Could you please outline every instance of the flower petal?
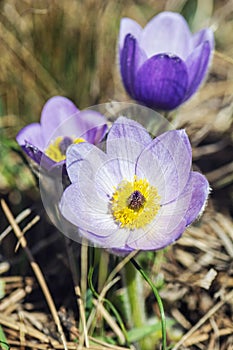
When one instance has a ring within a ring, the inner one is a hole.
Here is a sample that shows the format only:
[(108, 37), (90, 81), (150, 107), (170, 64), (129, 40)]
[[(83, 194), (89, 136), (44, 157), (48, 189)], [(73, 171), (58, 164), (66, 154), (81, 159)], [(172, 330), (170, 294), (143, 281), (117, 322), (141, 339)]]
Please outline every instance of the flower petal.
[(84, 182), (79, 180), (77, 183), (71, 185), (64, 191), (59, 207), (62, 214), (65, 218), (73, 224), (86, 231), (95, 232), (95, 234), (100, 236), (105, 237), (109, 235), (118, 230), (118, 227), (113, 220), (112, 215), (108, 213), (108, 201), (103, 201), (95, 190), (95, 184), (89, 178)]
[[(96, 111), (86, 109), (78, 113), (77, 117), (78, 121), (78, 134), (75, 134), (76, 137), (81, 137), (85, 139), (87, 141), (91, 143), (96, 144), (100, 142), (102, 140), (106, 133), (107, 129), (107, 122), (105, 116), (104, 116)], [(73, 132), (74, 134), (74, 129)]]
[(207, 180), (204, 176), (197, 172), (191, 172), (189, 183), (189, 186), (192, 187), (192, 195), (188, 209), (185, 216), (186, 220), (186, 226), (190, 225), (198, 216), (202, 214), (202, 210), (203, 211), (210, 191), (209, 184)]
[(185, 230), (186, 225), (184, 214), (175, 217), (166, 215), (160, 217), (160, 220), (155, 222), (144, 229), (140, 229), (135, 232), (132, 232), (130, 236), (127, 241), (127, 245), (130, 249), (143, 250), (158, 250), (163, 248), (171, 244), (179, 238)]
[[(112, 140), (118, 140), (119, 138), (119, 142), (122, 143), (122, 138), (133, 139), (134, 139), (134, 141), (138, 143), (140, 148), (144, 148), (146, 145), (150, 143), (152, 139), (147, 131), (142, 125), (135, 121), (131, 119), (121, 116), (123, 117), (118, 117), (117, 119), (112, 126), (108, 134), (107, 143), (107, 153), (110, 155), (115, 155), (118, 150), (117, 148), (113, 148), (111, 144)], [(114, 146), (116, 146), (115, 143)]]
[(198, 32), (194, 34), (193, 35), (193, 40), (194, 48), (195, 48), (201, 44), (206, 41), (208, 41), (210, 45), (210, 49), (213, 50), (214, 50), (215, 43), (214, 42), (214, 35), (212, 30), (208, 28), (204, 29), (203, 29)]
[(16, 137), (16, 139), (19, 145), (22, 146), (26, 144), (27, 143), (29, 143), (33, 145), (42, 151), (43, 150), (45, 145), (44, 138), (42, 133), (41, 126), (39, 123), (33, 123), (26, 126), (19, 131)]
[(135, 249), (155, 250), (160, 249), (172, 243), (179, 238), (184, 231), (186, 227), (186, 216), (188, 212), (192, 198), (194, 189), (191, 183), (189, 181), (184, 190), (177, 199), (164, 205), (162, 205), (160, 209), (153, 222), (142, 229), (132, 232), (127, 242), (128, 246)]
[(180, 14), (172, 12), (162, 12), (156, 16), (149, 22), (148, 22), (143, 31), (141, 37), (139, 44), (146, 53), (148, 57), (150, 57), (160, 53), (170, 53), (184, 59), (189, 55), (193, 48), (192, 40), (192, 36), (186, 21)]
[(175, 56), (164, 55), (160, 54), (152, 57), (145, 62), (138, 70), (135, 81), (134, 93), (135, 99), (149, 107), (157, 109), (170, 110), (175, 108), (181, 104), (185, 96), (188, 83), (188, 75), (185, 63), (182, 60)]
[(119, 33), (119, 46), (120, 52), (124, 45), (125, 39), (125, 37), (128, 35), (126, 34), (131, 34), (135, 39), (139, 39), (141, 34), (142, 30), (141, 26), (135, 21), (129, 18), (125, 18), (127, 17), (121, 19)]
[(69, 147), (66, 154), (66, 165), (68, 174), (71, 181), (73, 183), (77, 182), (80, 176), (85, 176), (91, 179), (95, 174), (97, 169), (102, 166), (102, 165), (107, 159), (107, 155), (102, 151), (98, 148), (92, 144), (85, 142), (77, 144), (74, 144)]
[(132, 179), (135, 174), (135, 166), (136, 160), (139, 155), (146, 145), (151, 142), (151, 138), (145, 128), (141, 125), (135, 121), (124, 117), (119, 117), (114, 123), (110, 130), (108, 135), (106, 148), (108, 156), (112, 159), (119, 159), (119, 171), (122, 177), (129, 180)]
[[(54, 96), (47, 101), (44, 106), (42, 110), (41, 117), (41, 125), (46, 145), (50, 142), (53, 136), (55, 131), (59, 125), (63, 124), (64, 126), (64, 121), (68, 119), (73, 115), (78, 113), (79, 111), (73, 102), (66, 98), (61, 96)], [(65, 135), (62, 134), (58, 136)]]
[(120, 69), (123, 82), (126, 90), (131, 97), (134, 98), (134, 93), (135, 75), (138, 68), (146, 59), (146, 55), (145, 54), (139, 47), (137, 41), (131, 34), (127, 34), (125, 38), (124, 44), (122, 49), (120, 53)]
[(73, 184), (79, 181), (85, 182), (86, 181), (92, 181), (95, 189), (101, 197), (103, 199), (106, 201), (110, 200), (114, 191), (123, 178), (121, 171), (121, 167), (125, 167), (121, 165), (122, 161), (118, 159), (111, 159), (103, 152), (95, 146), (91, 144), (87, 143), (81, 143), (76, 145), (72, 145), (67, 152), (67, 171), (70, 179)]
[(21, 146), (24, 152), (33, 160), (39, 165), (43, 167), (48, 170), (52, 168), (54, 165), (54, 161), (49, 158), (35, 146), (34, 145), (29, 143), (30, 142), (24, 142), (26, 143), (22, 146)]
[(80, 234), (96, 246), (103, 248), (109, 249), (115, 253), (117, 251), (118, 255), (121, 251), (121, 253), (128, 253), (133, 250), (126, 247), (125, 248), (126, 243), (129, 233), (129, 231), (125, 230), (119, 230), (119, 228), (118, 227), (117, 231), (113, 231), (109, 236), (104, 236), (98, 235), (89, 231), (79, 230)]
[(186, 94), (184, 100), (185, 101), (188, 99), (194, 94), (205, 77), (207, 71), (210, 63), (211, 57), (211, 50), (210, 45), (208, 41), (205, 41), (204, 43), (198, 46), (186, 60), (186, 64), (189, 76), (189, 80)]
[(145, 149), (140, 155), (137, 161), (136, 168), (136, 175), (141, 177), (144, 173), (144, 177), (148, 180), (150, 184), (156, 187), (161, 198), (161, 204), (165, 204), (172, 201), (180, 195), (188, 181), (190, 172), (192, 159), (191, 148), (187, 134), (184, 130), (172, 130), (167, 132), (166, 132), (154, 139)]

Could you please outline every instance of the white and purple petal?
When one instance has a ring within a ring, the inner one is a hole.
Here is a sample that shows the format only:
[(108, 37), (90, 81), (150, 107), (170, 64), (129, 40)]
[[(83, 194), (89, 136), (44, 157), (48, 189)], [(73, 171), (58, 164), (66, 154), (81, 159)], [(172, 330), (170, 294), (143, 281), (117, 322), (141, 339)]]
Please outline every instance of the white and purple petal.
[(103, 190), (106, 195), (110, 192), (111, 194), (115, 185), (116, 186), (117, 182), (114, 178), (112, 173), (108, 173), (108, 169), (107, 171), (105, 165), (108, 161), (108, 156), (101, 150), (95, 146), (91, 144), (85, 142), (70, 146), (67, 152), (67, 156), (66, 165), (68, 174), (70, 179), (73, 184), (79, 181), (85, 181), (85, 179), (93, 182), (94, 186), (95, 184), (97, 171), (98, 172), (102, 173), (105, 179), (104, 184), (104, 188), (106, 187), (110, 190)]
[(192, 189), (192, 197), (191, 197), (189, 206), (185, 216), (186, 222), (186, 226), (190, 225), (193, 221), (197, 219), (202, 213), (205, 207), (208, 197), (210, 190), (209, 184), (206, 178), (201, 174), (197, 172), (191, 172), (189, 181), (189, 185)]
[(161, 197), (161, 204), (165, 204), (174, 200), (180, 195), (186, 185), (189, 178), (189, 174), (191, 169), (191, 163), (192, 159), (191, 148), (187, 135), (184, 130), (172, 130), (167, 132), (166, 132), (156, 138), (143, 150), (138, 159), (136, 165), (136, 175), (141, 176), (143, 175), (150, 183), (152, 185), (157, 188), (159, 196)]
[(152, 140), (150, 136), (144, 127), (135, 121), (124, 117), (119, 117), (114, 123), (109, 132), (107, 140), (106, 147), (107, 153), (109, 158), (114, 159), (120, 160), (119, 167), (119, 171), (121, 174), (122, 178), (132, 179), (135, 174), (135, 162), (139, 155), (142, 151)]
[(84, 230), (93, 232), (97, 235), (104, 237), (109, 235), (113, 232), (115, 232), (118, 228), (112, 219), (112, 216), (108, 212), (108, 202), (103, 200), (96, 192), (92, 181), (87, 178), (84, 184), (82, 180), (70, 185), (64, 192), (59, 206), (62, 214), (65, 218), (73, 224)]
[[(125, 173), (122, 169), (129, 169), (128, 161), (116, 158), (117, 157), (112, 158), (94, 145), (87, 143), (81, 143), (79, 144), (70, 146), (67, 152), (67, 172), (72, 183), (90, 181), (92, 181), (98, 194), (103, 200), (109, 201), (118, 185), (125, 178)], [(133, 171), (134, 173), (135, 163), (131, 163)]]
[(172, 243), (179, 238), (184, 231), (187, 225), (188, 209), (192, 200), (193, 194), (193, 190), (192, 181), (188, 181), (186, 185), (184, 190), (180, 193), (179, 197), (172, 201), (168, 203), (161, 206), (159, 211), (155, 217), (152, 223), (143, 228), (133, 232), (129, 237), (127, 241), (127, 244), (130, 248), (150, 250), (150, 246), (155, 250), (160, 249)]
[(141, 37), (139, 44), (141, 48), (145, 51), (148, 57), (151, 57), (160, 53), (171, 53), (179, 57), (184, 60), (191, 52), (193, 48), (192, 41), (192, 36), (186, 21), (180, 14), (172, 12), (162, 12), (149, 21), (145, 27), (142, 32)]
[(122, 228), (119, 232), (119, 226), (117, 230), (118, 231), (112, 231), (111, 234), (106, 236), (98, 235), (94, 232), (87, 231), (83, 230), (80, 230), (80, 234), (96, 246), (103, 248), (105, 248), (115, 253), (119, 254), (120, 252), (124, 254), (128, 253), (134, 249), (132, 249), (128, 248), (126, 244), (129, 233), (129, 231), (127, 230), (122, 230)]

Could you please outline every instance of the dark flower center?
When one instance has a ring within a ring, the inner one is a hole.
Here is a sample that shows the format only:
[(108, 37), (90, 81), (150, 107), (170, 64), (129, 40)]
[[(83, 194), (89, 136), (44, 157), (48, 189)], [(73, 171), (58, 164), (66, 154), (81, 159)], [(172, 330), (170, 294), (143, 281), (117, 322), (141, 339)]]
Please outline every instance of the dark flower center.
[(62, 155), (66, 155), (67, 148), (73, 143), (73, 140), (69, 137), (65, 136), (62, 140), (59, 145), (59, 149)]
[(136, 190), (129, 196), (128, 201), (128, 208), (132, 209), (136, 211), (140, 209), (144, 204), (146, 200), (145, 198), (139, 190)]

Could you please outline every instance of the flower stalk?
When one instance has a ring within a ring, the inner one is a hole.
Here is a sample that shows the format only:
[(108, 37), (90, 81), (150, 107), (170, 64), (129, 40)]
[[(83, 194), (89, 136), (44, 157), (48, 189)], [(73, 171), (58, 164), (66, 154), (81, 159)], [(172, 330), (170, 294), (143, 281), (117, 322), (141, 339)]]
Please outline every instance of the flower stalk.
[[(130, 264), (130, 262), (125, 265), (125, 277), (129, 304), (130, 308), (130, 313), (131, 321), (134, 327), (139, 328), (143, 327), (146, 324), (145, 306), (143, 302), (142, 292), (142, 281), (138, 272), (132, 265), (132, 259)], [(139, 341), (140, 346), (141, 350), (147, 350), (152, 347), (151, 341), (147, 336)]]
[[(161, 318), (162, 340), (162, 350), (166, 350), (167, 349), (166, 340), (166, 319), (162, 301), (158, 292), (155, 286), (149, 277), (140, 266), (133, 257), (132, 259), (131, 257), (131, 262), (137, 270), (145, 280), (150, 286), (152, 289), (154, 294), (157, 301), (160, 312)], [(138, 304), (140, 305), (140, 301)]]

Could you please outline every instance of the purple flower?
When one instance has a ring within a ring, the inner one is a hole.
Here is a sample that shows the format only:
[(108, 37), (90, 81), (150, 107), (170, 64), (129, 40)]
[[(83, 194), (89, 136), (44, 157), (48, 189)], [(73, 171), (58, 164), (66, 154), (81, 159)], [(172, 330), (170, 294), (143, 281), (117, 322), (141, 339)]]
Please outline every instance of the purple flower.
[(72, 144), (86, 141), (95, 144), (101, 141), (105, 134), (107, 129), (106, 121), (105, 117), (96, 111), (88, 110), (81, 111), (67, 98), (59, 96), (54, 96), (47, 101), (42, 110), (40, 123), (33, 123), (23, 128), (17, 135), (16, 139), (19, 145), (21, 146), (25, 153), (37, 163), (48, 169), (52, 168), (58, 164), (64, 164), (66, 157), (66, 149)]
[(165, 110), (171, 110), (176, 108), (190, 98), (198, 88), (206, 75), (211, 61), (212, 54), (214, 47), (214, 38), (211, 29), (204, 29), (194, 34), (191, 33), (185, 20), (180, 14), (171, 12), (164, 12), (159, 14), (147, 23), (144, 29), (132, 19), (124, 18), (121, 20), (119, 37), (119, 59), (121, 76), (126, 90), (132, 98), (151, 108)]
[(60, 204), (61, 213), (67, 220), (78, 227), (81, 235), (98, 246), (124, 253), (134, 250), (155, 250), (163, 248), (178, 239), (184, 231), (201, 213), (205, 205), (209, 191), (209, 184), (204, 176), (191, 170), (192, 153), (188, 137), (184, 130), (174, 130), (166, 132), (152, 140), (146, 130), (138, 122), (120, 116), (113, 124), (108, 134), (106, 144), (106, 153), (92, 144), (84, 143), (73, 145), (67, 150), (67, 170), (71, 183), (64, 192)]

